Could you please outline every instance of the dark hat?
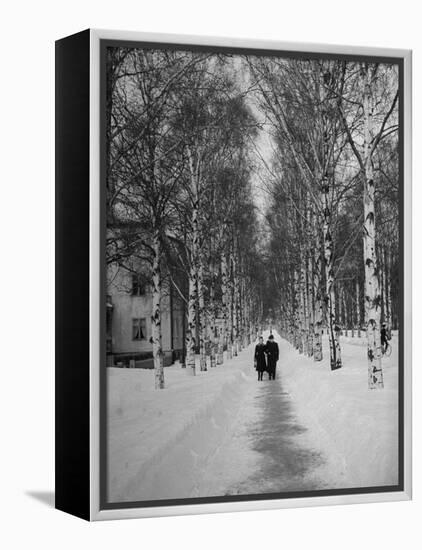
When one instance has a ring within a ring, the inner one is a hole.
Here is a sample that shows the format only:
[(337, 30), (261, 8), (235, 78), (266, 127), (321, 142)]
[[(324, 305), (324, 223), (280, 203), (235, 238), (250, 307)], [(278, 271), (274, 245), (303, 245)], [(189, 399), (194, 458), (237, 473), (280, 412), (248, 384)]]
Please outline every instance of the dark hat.
[(274, 337), (271, 333), (269, 336), (270, 341), (271, 340), (275, 339), (274, 338)]

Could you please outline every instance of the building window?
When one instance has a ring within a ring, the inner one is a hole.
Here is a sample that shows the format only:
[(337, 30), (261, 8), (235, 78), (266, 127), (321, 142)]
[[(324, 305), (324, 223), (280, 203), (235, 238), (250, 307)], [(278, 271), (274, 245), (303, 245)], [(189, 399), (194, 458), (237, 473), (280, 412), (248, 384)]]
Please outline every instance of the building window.
[(146, 291), (145, 279), (144, 278), (141, 274), (132, 274), (132, 296), (141, 296), (145, 295)]
[(146, 319), (144, 318), (136, 318), (132, 319), (132, 340), (140, 341), (141, 340), (146, 340)]

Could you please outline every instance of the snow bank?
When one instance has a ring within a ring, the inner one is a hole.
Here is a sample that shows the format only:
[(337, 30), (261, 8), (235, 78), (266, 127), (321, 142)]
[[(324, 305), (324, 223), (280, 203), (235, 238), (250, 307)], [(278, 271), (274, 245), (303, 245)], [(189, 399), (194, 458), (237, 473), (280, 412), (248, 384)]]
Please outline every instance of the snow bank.
[(239, 411), (239, 404), (256, 376), (251, 361), (252, 352), (250, 348), (241, 352), (238, 357), (206, 372), (197, 371), (197, 376), (191, 376), (179, 366), (165, 368), (166, 389), (158, 391), (154, 389), (153, 372), (140, 369), (108, 368), (108, 443), (109, 489), (108, 500), (121, 501), (179, 498), (200, 496), (200, 485), (206, 462), (229, 433)]
[(381, 390), (367, 390), (367, 365), (365, 339), (341, 338), (343, 367), (335, 371), (330, 370), (328, 359), (329, 355), (328, 341), (323, 341), (324, 360), (318, 363), (297, 353), (286, 341), (280, 340), (280, 356), (279, 371), (285, 386), (291, 395), (298, 417), (308, 429), (316, 447), (323, 449), (330, 466), (336, 473), (338, 487), (356, 487), (394, 485), (398, 483), (398, 337), (394, 334), (392, 342), (393, 350), (392, 357), (383, 359), (384, 378), (385, 388)]

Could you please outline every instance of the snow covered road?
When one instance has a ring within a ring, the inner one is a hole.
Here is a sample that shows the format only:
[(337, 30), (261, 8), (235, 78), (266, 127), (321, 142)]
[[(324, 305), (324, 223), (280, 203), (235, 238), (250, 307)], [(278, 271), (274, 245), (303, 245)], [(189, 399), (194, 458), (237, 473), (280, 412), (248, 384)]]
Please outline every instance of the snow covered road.
[[(327, 484), (318, 473), (322, 467), (325, 475), (326, 462), (320, 450), (315, 448), (309, 438), (308, 431), (295, 414), (291, 396), (284, 388), (281, 379), (279, 378), (274, 381), (266, 380), (255, 384), (248, 401), (242, 404), (240, 414), (227, 445), (221, 448), (209, 466), (208, 478), (214, 481), (214, 487), (203, 487), (203, 494), (211, 495), (222, 494), (230, 495), (243, 494), (275, 493), (324, 488)], [(220, 484), (215, 486), (217, 478)]]
[(326, 359), (319, 364), (301, 355), (276, 334), (280, 347), (280, 359), (276, 380), (258, 382), (253, 367), (253, 345), (241, 352), (239, 356), (209, 371), (190, 378), (180, 366), (166, 369), (166, 389), (158, 392), (153, 389), (153, 372), (140, 369), (108, 369), (109, 409), (108, 429), (109, 500), (113, 502), (246, 494), (273, 493), (331, 488), (395, 484), (397, 476), (397, 353), (385, 362), (386, 386), (384, 390), (368, 391), (366, 385), (365, 347), (344, 342), (345, 368), (331, 373)]

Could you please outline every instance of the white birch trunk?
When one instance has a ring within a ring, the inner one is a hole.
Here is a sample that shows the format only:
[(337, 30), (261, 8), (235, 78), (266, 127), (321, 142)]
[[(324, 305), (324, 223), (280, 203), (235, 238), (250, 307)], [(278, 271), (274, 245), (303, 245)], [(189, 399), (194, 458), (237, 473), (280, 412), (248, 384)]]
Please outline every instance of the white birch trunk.
[(327, 331), (329, 336), (330, 356), (330, 366), (332, 371), (342, 367), (341, 356), (341, 350), (339, 338), (339, 330), (337, 330), (336, 322), (334, 276), (333, 253), (333, 245), (330, 225), (331, 219), (331, 213), (329, 196), (330, 194), (330, 183), (333, 179), (332, 152), (330, 152), (330, 139), (329, 130), (330, 124), (328, 111), (329, 109), (329, 102), (324, 83), (322, 81), (321, 92), (321, 104), (323, 151), (323, 165), (321, 187), (321, 202), (323, 206), (323, 239), (324, 259), (325, 281), (325, 304)]
[(188, 315), (187, 329), (186, 334), (186, 366), (188, 374), (196, 375), (195, 359), (196, 337), (197, 296), (198, 288), (198, 260), (197, 256), (198, 252), (198, 211), (197, 204), (194, 204), (192, 212), (191, 260), (189, 278)]
[(369, 389), (384, 388), (381, 358), (380, 329), (380, 308), (381, 298), (379, 292), (379, 283), (377, 273), (375, 218), (375, 185), (373, 177), (372, 161), (370, 152), (371, 144), (372, 111), (371, 100), (371, 78), (369, 66), (366, 64), (366, 80), (363, 100), (364, 114), (364, 133), (365, 139), (364, 146), (365, 152), (364, 157), (365, 161), (364, 186), (364, 224), (363, 239), (365, 274), (365, 304), (367, 324), (368, 384)]
[(366, 178), (364, 196), (364, 251), (365, 273), (365, 300), (367, 323), (368, 376), (368, 385), (370, 389), (383, 388), (383, 376), (381, 360), (380, 327), (380, 300), (378, 280), (376, 270), (375, 237), (374, 196), (374, 183), (371, 177), (371, 168), (367, 171)]
[(222, 307), (223, 325), (220, 331), (219, 346), (217, 364), (223, 364), (224, 360), (224, 348), (225, 344), (228, 348), (228, 337), (227, 333), (228, 329), (228, 296), (227, 273), (227, 261), (224, 253), (221, 260), (221, 281), (222, 303)]
[(326, 293), (325, 300), (326, 304), (327, 326), (330, 349), (330, 363), (331, 371), (342, 367), (341, 358), (341, 351), (339, 339), (339, 333), (336, 329), (335, 295), (334, 286), (333, 254), (332, 251), (332, 238), (329, 225), (330, 217), (330, 212), (328, 199), (329, 187), (328, 178), (324, 178), (322, 189), (323, 194), (324, 214), (323, 234), (324, 242), (325, 275), (326, 285)]
[(162, 346), (161, 315), (161, 271), (160, 267), (161, 257), (161, 244), (159, 232), (157, 229), (153, 236), (153, 247), (154, 253), (152, 273), (152, 306), (151, 325), (152, 335), (153, 357), (155, 380), (155, 389), (164, 389), (164, 364)]

